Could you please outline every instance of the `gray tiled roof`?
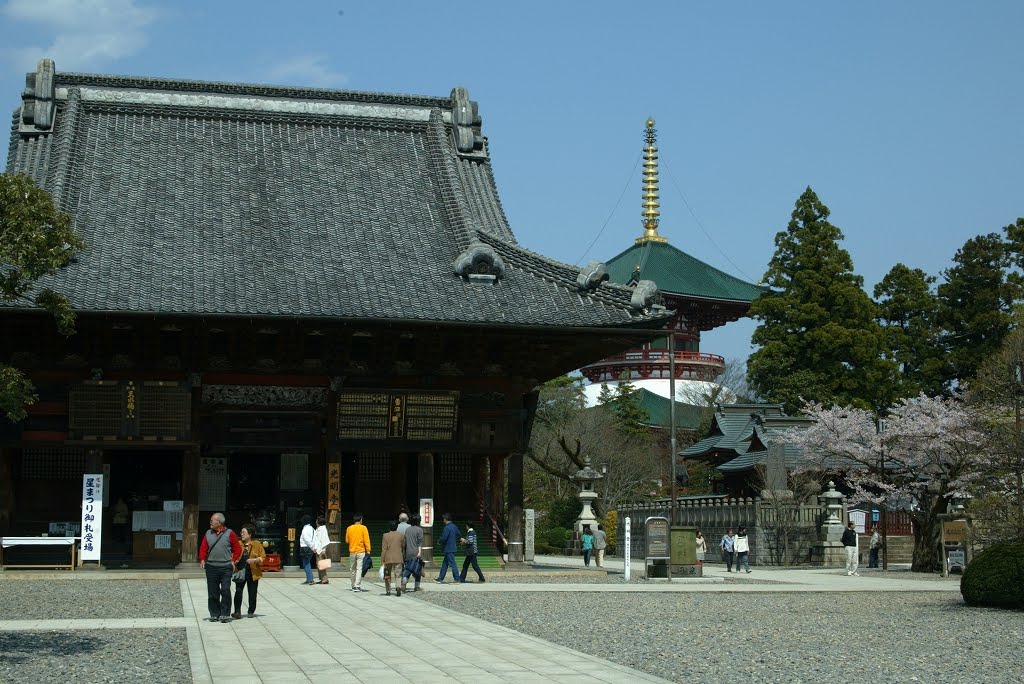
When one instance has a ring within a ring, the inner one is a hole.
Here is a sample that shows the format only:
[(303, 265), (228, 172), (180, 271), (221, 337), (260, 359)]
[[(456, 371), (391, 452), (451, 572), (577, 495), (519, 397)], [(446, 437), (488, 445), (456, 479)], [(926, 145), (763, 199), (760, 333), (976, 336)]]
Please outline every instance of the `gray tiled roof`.
[[(26, 132), (16, 111), (6, 170), (31, 174), (70, 213), (87, 246), (75, 263), (44, 283), (67, 294), (77, 310), (179, 314), (236, 314), (584, 327), (657, 326), (667, 315), (663, 310), (630, 308), (632, 289), (606, 283), (589, 292), (577, 289), (577, 270), (519, 247), (500, 204), (484, 137), (471, 152), (456, 146), (453, 98), (447, 98), (57, 73), (55, 123), (51, 131)], [(453, 261), (475, 241), (490, 245), (505, 264), (505, 274), (491, 285), (457, 276)]]

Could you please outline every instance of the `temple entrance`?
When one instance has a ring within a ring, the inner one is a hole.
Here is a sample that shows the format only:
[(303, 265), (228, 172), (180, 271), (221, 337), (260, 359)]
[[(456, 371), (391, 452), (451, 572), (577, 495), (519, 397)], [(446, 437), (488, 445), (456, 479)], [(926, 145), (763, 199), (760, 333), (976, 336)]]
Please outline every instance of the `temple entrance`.
[(129, 451), (109, 450), (104, 453), (104, 468), (107, 472), (107, 507), (103, 522), (101, 561), (106, 566), (162, 567), (178, 565), (181, 557), (182, 525), (182, 451)]

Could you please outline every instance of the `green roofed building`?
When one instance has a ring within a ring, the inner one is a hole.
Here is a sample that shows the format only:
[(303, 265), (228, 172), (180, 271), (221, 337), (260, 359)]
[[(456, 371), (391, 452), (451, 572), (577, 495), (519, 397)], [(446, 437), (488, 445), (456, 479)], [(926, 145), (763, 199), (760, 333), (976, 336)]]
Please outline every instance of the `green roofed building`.
[(715, 410), (708, 436), (682, 451), (681, 455), (686, 459), (704, 462), (715, 467), (723, 474), (723, 478), (718, 484), (721, 493), (736, 497), (757, 495), (757, 488), (751, 484), (750, 479), (754, 469), (768, 461), (770, 448), (774, 445), (783, 449), (785, 467), (791, 465), (800, 457), (800, 450), (785, 441), (785, 432), (791, 429), (809, 427), (812, 422), (810, 418), (786, 415), (781, 404), (718, 404)]

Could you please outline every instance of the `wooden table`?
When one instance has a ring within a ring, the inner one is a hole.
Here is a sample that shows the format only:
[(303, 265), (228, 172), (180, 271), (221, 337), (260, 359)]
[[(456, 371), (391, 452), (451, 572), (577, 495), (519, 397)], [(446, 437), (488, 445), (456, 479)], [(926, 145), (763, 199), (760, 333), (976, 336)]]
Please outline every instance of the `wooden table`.
[(43, 568), (66, 568), (74, 571), (76, 566), (76, 546), (81, 537), (21, 537), (8, 536), (0, 538), (0, 568), (4, 567), (2, 550), (14, 546), (70, 546), (70, 564), (54, 563), (39, 565), (13, 565), (9, 567), (36, 569)]

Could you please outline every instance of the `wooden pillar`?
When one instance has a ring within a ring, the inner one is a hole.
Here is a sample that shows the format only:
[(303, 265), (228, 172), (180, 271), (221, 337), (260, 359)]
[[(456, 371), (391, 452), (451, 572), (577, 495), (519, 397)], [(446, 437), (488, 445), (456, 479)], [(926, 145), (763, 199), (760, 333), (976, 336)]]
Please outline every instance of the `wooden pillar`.
[[(343, 545), (343, 523), (341, 513), (340, 491), (341, 463), (342, 454), (339, 448), (329, 448), (327, 452), (327, 466), (328, 472), (326, 485), (327, 491), (327, 509), (326, 513), (328, 533), (330, 540), (342, 542), (337, 544), (330, 544), (328, 548), (328, 556), (334, 562), (340, 562), (340, 556)], [(332, 485), (332, 472), (337, 474), (339, 481), (337, 485)], [(335, 496), (339, 497), (337, 503), (332, 500)], [(349, 551), (345, 545), (346, 556)], [(332, 486), (336, 487), (336, 491), (332, 490)]]
[(409, 458), (407, 454), (397, 452), (393, 452), (389, 455), (390, 463), (390, 476), (391, 488), (389, 494), (391, 502), (390, 509), (396, 519), (403, 506), (407, 505), (405, 500), (406, 494), (407, 471)]
[(510, 455), (508, 466), (509, 489), (508, 538), (510, 543), (508, 555), (508, 561), (512, 563), (524, 561), (525, 542), (524, 525), (524, 501), (523, 468), (524, 456), (522, 452), (516, 452)]
[(489, 520), (484, 510), (487, 506), (486, 495), (488, 485), (487, 464), (486, 456), (472, 455), (472, 479), (474, 495), (474, 504), (478, 510), (476, 513), (479, 518), (479, 526), (476, 528), (479, 530), (490, 525)]
[(183, 518), (181, 554), (181, 564), (198, 562), (199, 511), (198, 506), (200, 450), (200, 446), (193, 446), (185, 449), (182, 458), (182, 484)]
[(490, 492), (490, 498), (488, 505), (490, 512), (501, 525), (504, 523), (505, 517), (504, 490), (504, 455), (490, 455), (490, 480), (489, 484)]
[[(434, 493), (434, 453), (425, 452), (418, 454), (418, 473), (417, 490), (419, 499), (429, 499), (433, 501)], [(431, 515), (432, 526), (422, 525), (424, 534), (422, 557), (424, 563), (431, 563), (433, 559), (434, 526), (438, 523), (436, 510), (432, 510)], [(420, 501), (416, 501), (417, 507)]]
[(11, 448), (0, 448), (0, 536), (10, 534), (16, 505), (16, 489), (14, 481), (14, 474), (15, 450)]

